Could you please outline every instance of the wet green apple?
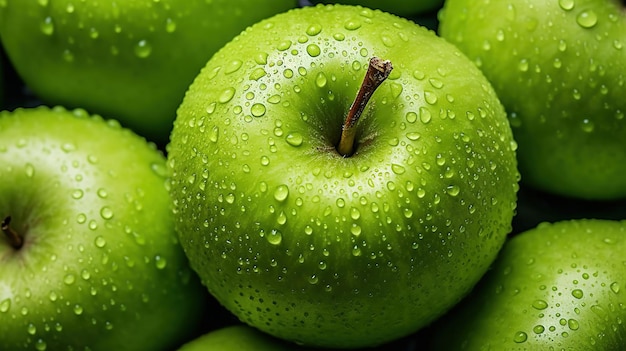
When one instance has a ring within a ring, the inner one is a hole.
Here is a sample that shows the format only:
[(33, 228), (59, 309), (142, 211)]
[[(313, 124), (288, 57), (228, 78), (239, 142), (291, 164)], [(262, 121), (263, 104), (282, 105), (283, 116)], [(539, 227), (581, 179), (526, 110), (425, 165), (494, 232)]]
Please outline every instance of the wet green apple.
[(411, 16), (425, 13), (437, 10), (443, 5), (444, 1), (442, 0), (340, 0), (336, 1), (330, 0), (313, 0), (312, 3), (323, 3), (327, 4), (338, 3), (350, 5), (359, 5), (374, 9), (378, 9), (401, 16)]
[(449, 0), (440, 14), (440, 34), (454, 44), (478, 64), (493, 85), (506, 109), (518, 144), (519, 166), (523, 182), (538, 189), (570, 197), (600, 200), (626, 198), (626, 129), (624, 89), (626, 66), (626, 50), (622, 48), (626, 43), (626, 14), (623, 1), (598, 0), (557, 1), (529, 0), (495, 1), (476, 0)]
[[(272, 335), (312, 346), (356, 348), (384, 343), (415, 331), (444, 313), (472, 288), (494, 259), (510, 229), (516, 201), (518, 176), (512, 135), (503, 107), (483, 74), (453, 46), (414, 22), (377, 10), (345, 5), (319, 5), (289, 11), (253, 25), (219, 51), (205, 66), (188, 91), (177, 115), (168, 150), (168, 164), (172, 172), (171, 191), (179, 237), (192, 265), (213, 295), (241, 320)], [(380, 84), (375, 92), (370, 89), (373, 80)]]
[(214, 52), (248, 26), (261, 19), (296, 6), (296, 0), (156, 0), (94, 1), (0, 0), (0, 38), (12, 63), (27, 85), (46, 103), (83, 108), (106, 117), (117, 119), (124, 125), (160, 144), (168, 140), (176, 110), (188, 86)]
[(244, 324), (239, 324), (220, 328), (209, 332), (194, 339), (188, 342), (178, 349), (178, 351), (305, 351), (309, 350), (298, 346), (272, 337), (256, 329)]
[(623, 322), (626, 317), (626, 307), (624, 253), (626, 249), (626, 221), (594, 220), (568, 220), (550, 224), (546, 222), (514, 237), (505, 245), (493, 267), (470, 295), (450, 315), (443, 318), (435, 327), (433, 350), (623, 350), (626, 344), (626, 328)]
[(152, 145), (115, 122), (89, 116), (82, 110), (50, 109), (42, 107), (0, 112), (0, 274), (0, 350), (170, 350), (191, 337), (206, 305), (206, 292), (191, 269), (175, 235), (171, 204), (166, 187), (167, 170), (164, 156)]

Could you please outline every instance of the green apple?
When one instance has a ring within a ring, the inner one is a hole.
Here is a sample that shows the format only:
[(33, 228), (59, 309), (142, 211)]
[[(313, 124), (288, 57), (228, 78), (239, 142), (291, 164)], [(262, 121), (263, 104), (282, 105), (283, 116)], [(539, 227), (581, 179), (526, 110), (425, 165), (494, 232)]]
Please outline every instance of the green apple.
[(545, 222), (537, 227), (513, 237), (504, 247), (493, 267), (466, 300), (459, 305), (450, 316), (445, 317), (434, 327), (433, 350), (623, 350), (626, 345), (626, 327), (623, 322), (626, 317), (626, 307), (624, 253), (626, 249), (626, 221), (594, 220), (569, 220), (552, 223)]
[(178, 351), (296, 351), (300, 350), (303, 351), (308, 350), (293, 344), (291, 344), (278, 339), (274, 338), (251, 327), (243, 324), (237, 324), (211, 331), (199, 337), (188, 342), (178, 349)]
[[(188, 91), (177, 115), (168, 150), (168, 164), (172, 172), (171, 191), (178, 235), (192, 265), (212, 294), (241, 320), (272, 335), (307, 345), (350, 348), (377, 345), (411, 333), (443, 314), (471, 289), (491, 264), (511, 228), (518, 186), (514, 141), (503, 107), (483, 74), (453, 46), (414, 22), (377, 10), (345, 5), (319, 5), (291, 10), (255, 24), (221, 49), (205, 66)], [(355, 96), (362, 96), (361, 82), (370, 80), (370, 57), (377, 56), (388, 76), (365, 107)], [(343, 153), (343, 125), (354, 100), (363, 112), (351, 129), (355, 142)]]
[(626, 129), (624, 88), (626, 67), (626, 21), (623, 1), (593, 0), (524, 0), (502, 1), (472, 0), (448, 0), (440, 14), (440, 35), (453, 43), (478, 64), (493, 85), (506, 109), (519, 147), (518, 156), (522, 181), (532, 187), (564, 196), (598, 200), (626, 198)]
[(87, 116), (85, 111), (42, 107), (0, 112), (0, 305), (0, 350), (169, 350), (187, 340), (206, 305), (206, 292), (191, 269), (175, 235), (171, 203), (166, 187), (167, 170), (164, 156), (152, 145), (115, 122)]
[(313, 0), (312, 3), (323, 3), (327, 4), (338, 3), (352, 5), (359, 5), (392, 13), (401, 16), (411, 16), (425, 13), (438, 10), (443, 4), (445, 0), (340, 0), (336, 1), (330, 0)]
[(26, 0), (0, 0), (0, 38), (13, 65), (29, 87), (47, 104), (84, 108), (88, 111), (119, 120), (124, 125), (156, 142), (163, 143), (167, 141), (176, 111), (188, 86), (213, 53), (245, 28), (261, 19), (296, 6), (296, 0), (128, 0), (124, 1)]

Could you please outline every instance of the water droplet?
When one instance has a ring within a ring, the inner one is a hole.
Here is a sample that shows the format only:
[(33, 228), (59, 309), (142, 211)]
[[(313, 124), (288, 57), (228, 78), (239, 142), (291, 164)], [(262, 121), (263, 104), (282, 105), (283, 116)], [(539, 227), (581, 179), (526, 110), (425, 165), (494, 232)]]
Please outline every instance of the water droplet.
[(55, 28), (53, 20), (50, 16), (49, 16), (44, 19), (40, 26), (42, 33), (49, 36), (53, 34)]
[(358, 29), (361, 27), (361, 22), (360, 22), (356, 20), (350, 20), (344, 23), (344, 28), (351, 31)]
[(157, 269), (161, 270), (167, 267), (167, 260), (163, 257), (159, 255), (156, 255), (155, 258), (155, 265)]
[(100, 210), (100, 214), (103, 219), (107, 220), (112, 218), (113, 216), (113, 212), (110, 208), (105, 206)]
[(404, 174), (406, 170), (402, 165), (397, 164), (393, 164), (392, 163), (391, 168), (393, 172), (394, 173), (400, 175), (400, 174)]
[(277, 47), (278, 50), (281, 51), (285, 51), (287, 50), (291, 47), (292, 43), (290, 40), (287, 40), (280, 42)]
[(460, 193), (460, 187), (456, 185), (451, 185), (446, 188), (446, 193), (451, 196), (455, 197), (456, 196)]
[(72, 191), (72, 198), (75, 199), (80, 199), (82, 198), (84, 194), (83, 190), (79, 189), (76, 189)]
[(296, 147), (301, 146), (303, 143), (303, 136), (299, 133), (295, 132), (293, 133), (289, 133), (286, 137), (286, 142), (290, 145)]
[(287, 185), (283, 184), (277, 187), (274, 192), (274, 197), (276, 201), (282, 202), (286, 200), (289, 195), (289, 189)]
[(584, 294), (582, 290), (578, 289), (576, 289), (571, 292), (572, 296), (578, 299), (579, 299), (583, 298)]
[(255, 117), (259, 117), (263, 116), (266, 112), (266, 106), (260, 103), (256, 103), (252, 105), (251, 110), (250, 110), (252, 115)]
[(261, 165), (266, 166), (270, 164), (270, 160), (269, 157), (265, 156), (261, 156), (260, 160), (261, 164)]
[(542, 325), (535, 325), (537, 326), (533, 327), (533, 332), (536, 334), (540, 334), (544, 332), (545, 331), (545, 327)]
[(104, 248), (102, 247), (106, 246), (106, 240), (101, 236), (97, 236), (95, 240), (95, 243), (96, 247), (100, 248)]
[(595, 26), (597, 24), (598, 18), (596, 14), (593, 10), (585, 10), (578, 14), (576, 20), (579, 25), (584, 28), (591, 28)]
[(420, 107), (419, 112), (420, 121), (425, 124), (429, 123), (431, 120), (432, 116), (430, 110), (424, 107)]
[(620, 289), (619, 284), (616, 282), (614, 282), (610, 284), (610, 288), (613, 292), (617, 294), (618, 292), (619, 294)]
[(312, 57), (316, 57), (320, 55), (321, 51), (320, 47), (318, 45), (314, 44), (309, 44), (306, 49), (307, 53)]
[(527, 72), (529, 68), (529, 63), (527, 59), (521, 59), (518, 64), (518, 69), (522, 72)]
[(276, 230), (272, 230), (267, 236), (266, 234), (266, 239), (270, 244), (275, 245), (279, 245), (282, 241), (282, 234), (280, 231)]
[(581, 123), (581, 125), (580, 126), (583, 131), (587, 133), (592, 133), (595, 128), (595, 124), (591, 121), (588, 119), (584, 119)]
[(70, 285), (72, 285), (75, 281), (75, 276), (72, 274), (67, 274), (64, 278), (63, 280), (65, 284)]
[(142, 40), (138, 41), (134, 48), (134, 52), (137, 57), (142, 58), (146, 58), (150, 56), (152, 51), (152, 47), (150, 43), (146, 40)]
[(318, 283), (319, 281), (319, 279), (316, 274), (311, 275), (308, 279), (308, 282), (313, 285)]
[(428, 90), (424, 92), (424, 97), (427, 103), (433, 105), (437, 103), (438, 99), (437, 95), (433, 92)]
[(230, 87), (225, 89), (224, 89), (220, 95), (218, 101), (221, 103), (226, 103), (230, 101), (234, 96), (236, 91), (235, 90), (234, 88)]
[(10, 309), (11, 305), (11, 300), (10, 298), (6, 298), (0, 302), (0, 313), (5, 313)]
[(517, 331), (519, 332), (516, 332), (513, 339), (515, 343), (523, 343), (527, 341), (527, 335), (526, 333), (522, 331)]
[(78, 304), (76, 304), (73, 308), (74, 313), (77, 315), (82, 315), (82, 314), (84, 310), (82, 306)]
[(572, 330), (578, 330), (579, 328), (579, 322), (577, 320), (573, 319), (569, 319), (567, 322), (568, 327)]
[(559, 0), (559, 6), (564, 10), (568, 11), (573, 9), (575, 4), (574, 0)]
[(316, 85), (320, 88), (321, 88), (325, 87), (327, 83), (327, 79), (326, 75), (322, 72), (319, 72), (316, 77), (316, 81), (315, 79)]
[(264, 68), (261, 67), (257, 67), (259, 68), (254, 69), (249, 78), (252, 80), (258, 80), (266, 75), (267, 75), (267, 73)]
[(225, 71), (226, 74), (230, 74), (235, 72), (240, 69), (243, 63), (241, 60), (236, 59), (232, 61), (226, 66)]
[(167, 18), (166, 21), (165, 25), (165, 29), (167, 33), (172, 33), (176, 31), (177, 26), (175, 21), (170, 18)]
[(417, 113), (411, 111), (406, 114), (406, 118), (407, 122), (412, 123), (416, 122), (417, 118), (418, 118)]
[(345, 40), (345, 35), (342, 33), (335, 33), (333, 36), (334, 39), (338, 41), (342, 41)]
[(547, 308), (548, 306), (547, 302), (543, 300), (535, 300), (532, 304), (533, 307), (538, 310), (542, 310)]

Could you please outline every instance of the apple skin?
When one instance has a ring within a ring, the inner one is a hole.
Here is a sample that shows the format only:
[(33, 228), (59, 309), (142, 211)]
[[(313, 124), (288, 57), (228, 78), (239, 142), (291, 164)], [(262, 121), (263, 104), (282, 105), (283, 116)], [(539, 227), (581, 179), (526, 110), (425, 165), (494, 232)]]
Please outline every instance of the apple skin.
[(626, 50), (622, 49), (626, 35), (626, 23), (623, 1), (587, 0), (570, 2), (548, 1), (538, 0), (488, 1), (480, 0), (448, 0), (440, 14), (439, 34), (453, 43), (478, 64), (493, 85), (508, 113), (518, 147), (519, 166), (523, 182), (538, 189), (569, 197), (600, 200), (626, 198), (626, 118), (626, 100), (623, 93), (626, 68)]
[(625, 269), (623, 256), (626, 249), (626, 221), (596, 220), (579, 219), (552, 223), (544, 222), (535, 228), (515, 236), (506, 243), (493, 267), (470, 295), (455, 308), (451, 314), (441, 319), (433, 328), (434, 340), (432, 350), (622, 350), (626, 344), (626, 328), (622, 321), (626, 318), (624, 284)]
[(248, 26), (264, 18), (296, 6), (296, 0), (159, 0), (94, 1), (0, 0), (0, 38), (12, 63), (27, 85), (47, 104), (83, 108), (93, 113), (119, 120), (123, 125), (156, 142), (165, 144), (171, 130), (176, 111), (188, 86), (214, 52)]
[(178, 351), (314, 351), (311, 349), (307, 349), (272, 337), (256, 329), (244, 324), (237, 324), (213, 330), (188, 342), (178, 349)]
[(349, 5), (359, 5), (374, 9), (378, 9), (401, 16), (409, 16), (418, 15), (437, 10), (443, 5), (444, 1), (442, 0), (413, 0), (409, 1), (405, 0), (341, 0), (337, 1), (327, 0), (314, 0), (313, 3), (319, 3), (330, 4), (337, 3)]
[[(491, 86), (473, 63), (433, 32), (392, 14), (355, 6), (319, 5), (289, 11), (253, 25), (220, 50), (207, 64), (190, 87), (178, 112), (168, 149), (168, 164), (172, 172), (171, 191), (178, 234), (189, 261), (211, 293), (242, 321), (278, 337), (313, 346), (353, 348), (377, 345), (411, 333), (443, 314), (471, 289), (491, 264), (511, 228), (518, 178), (512, 134), (504, 111)], [(359, 124), (356, 153), (350, 157), (340, 156), (335, 149), (345, 115), (355, 97), (371, 55), (391, 60), (395, 69), (375, 94)]]
[(170, 350), (190, 338), (207, 305), (207, 292), (191, 270), (175, 235), (171, 204), (166, 187), (167, 170), (164, 156), (154, 146), (113, 121), (105, 121), (98, 116), (89, 117), (85, 111), (41, 107), (0, 112), (0, 217), (12, 216), (11, 227), (24, 237), (24, 245), (16, 251), (0, 231), (0, 350)]

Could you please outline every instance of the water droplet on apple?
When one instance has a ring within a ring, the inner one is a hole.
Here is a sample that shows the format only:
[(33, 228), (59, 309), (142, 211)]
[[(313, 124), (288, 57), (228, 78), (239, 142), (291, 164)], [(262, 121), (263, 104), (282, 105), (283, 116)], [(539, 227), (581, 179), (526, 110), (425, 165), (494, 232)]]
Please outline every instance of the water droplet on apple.
[(105, 206), (101, 208), (100, 213), (101, 217), (106, 220), (111, 219), (113, 216), (113, 212), (110, 208)]
[(456, 197), (460, 192), (460, 187), (456, 185), (451, 185), (446, 188), (446, 193), (451, 196)]
[(400, 174), (404, 174), (406, 170), (404, 166), (397, 164), (393, 164), (392, 163), (391, 168), (393, 172), (394, 173), (400, 175)]
[(578, 14), (576, 20), (579, 25), (584, 28), (590, 28), (594, 27), (597, 23), (598, 19), (597, 14), (592, 10), (585, 10)]
[(533, 308), (537, 309), (538, 310), (543, 310), (547, 308), (548, 306), (547, 302), (539, 299), (540, 300), (535, 300), (532, 304)]
[(513, 339), (515, 343), (523, 343), (527, 341), (527, 335), (526, 333), (522, 331), (517, 331), (519, 332), (516, 332)]
[(106, 246), (106, 240), (101, 236), (97, 236), (94, 242), (96, 247), (100, 248), (104, 248), (102, 247)]
[(522, 72), (527, 72), (529, 68), (529, 63), (527, 59), (521, 59), (518, 64), (518, 70), (520, 70)]
[(345, 40), (345, 35), (342, 33), (335, 33), (333, 36), (334, 39), (338, 41), (342, 41)]
[(139, 58), (146, 58), (150, 56), (152, 52), (152, 47), (150, 43), (146, 40), (140, 40), (135, 44), (134, 51), (135, 55)]
[(266, 106), (260, 103), (256, 103), (252, 105), (251, 110), (250, 110), (252, 115), (255, 117), (260, 117), (266, 114)]
[(41, 32), (46, 35), (51, 36), (54, 32), (55, 28), (54, 23), (52, 17), (49, 16), (44, 19), (45, 20), (41, 23), (40, 28)]
[(75, 281), (75, 276), (72, 274), (68, 274), (64, 277), (63, 282), (67, 285), (72, 285)]
[(287, 185), (283, 184), (277, 187), (274, 192), (274, 199), (277, 201), (282, 202), (286, 200), (288, 198), (289, 194), (289, 189)]
[(308, 279), (308, 282), (313, 285), (317, 284), (319, 281), (319, 279), (316, 274), (311, 275)]
[(352, 249), (352, 255), (356, 257), (358, 257), (362, 255), (362, 251), (360, 247), (358, 245), (354, 245)]
[(432, 116), (430, 110), (424, 107), (420, 107), (419, 112), (420, 121), (425, 124), (428, 124), (431, 120)]
[(270, 164), (270, 159), (266, 156), (261, 156), (260, 160), (261, 164), (261, 165), (266, 166)]
[(279, 245), (282, 241), (282, 234), (280, 231), (276, 230), (272, 230), (269, 234), (266, 235), (266, 239), (270, 244), (275, 245)]
[(155, 265), (157, 269), (161, 270), (167, 267), (167, 260), (163, 257), (159, 255), (156, 255), (154, 259)]
[(436, 94), (434, 92), (426, 90), (424, 93), (424, 97), (427, 103), (433, 105), (437, 103), (438, 102), (438, 98)]
[(536, 334), (541, 334), (545, 331), (545, 327), (542, 325), (535, 325), (537, 326), (533, 327), (533, 332)]
[(583, 120), (580, 125), (581, 128), (583, 132), (589, 133), (593, 132), (595, 128), (595, 124), (591, 121), (588, 119), (583, 119)]
[(412, 141), (417, 141), (422, 136), (418, 133), (414, 132), (410, 132), (406, 134), (407, 139), (411, 140)]
[(231, 87), (230, 87), (223, 90), (218, 99), (219, 102), (222, 103), (226, 103), (230, 101), (234, 96), (236, 91), (235, 88)]
[(416, 122), (417, 118), (418, 118), (417, 113), (416, 113), (412, 111), (410, 112), (408, 112), (405, 117), (407, 121), (407, 122), (412, 123)]
[(35, 346), (36, 350), (41, 351), (46, 351), (47, 349), (47, 343), (42, 339), (37, 339), (35, 343)]
[(108, 193), (106, 189), (102, 188), (100, 188), (97, 190), (97, 194), (100, 198), (104, 199), (108, 197)]
[(287, 50), (291, 47), (292, 43), (290, 40), (283, 40), (285, 41), (281, 41), (277, 46), (277, 49), (280, 51), (285, 51)]
[(300, 147), (303, 143), (303, 137), (300, 133), (296, 132), (291, 132), (293, 133), (289, 133), (286, 137), (286, 142), (290, 145), (296, 147)]
[(344, 28), (351, 31), (359, 29), (361, 26), (361, 22), (357, 20), (350, 20), (344, 23)]
[(321, 51), (320, 47), (318, 45), (314, 44), (309, 44), (306, 49), (307, 53), (312, 57), (316, 57), (320, 55)]
[(320, 88), (322, 88), (326, 86), (327, 82), (328, 81), (326, 76), (323, 72), (319, 72), (316, 77), (315, 81), (317, 86)]
[(387, 35), (384, 34), (381, 36), (381, 40), (384, 46), (388, 47), (392, 47), (394, 46), (394, 42), (392, 38)]
[(73, 306), (73, 312), (77, 315), (82, 315), (84, 311), (83, 307), (81, 305), (77, 304)]
[(574, 0), (559, 0), (559, 6), (564, 10), (568, 11), (573, 9), (575, 5), (575, 4)]
[(226, 66), (225, 71), (226, 74), (230, 74), (235, 72), (240, 69), (243, 63), (244, 62), (238, 59), (234, 59), (236, 60), (233, 60)]
[(576, 289), (571, 292), (572, 296), (578, 299), (579, 299), (583, 298), (584, 294), (582, 290), (580, 289)]

